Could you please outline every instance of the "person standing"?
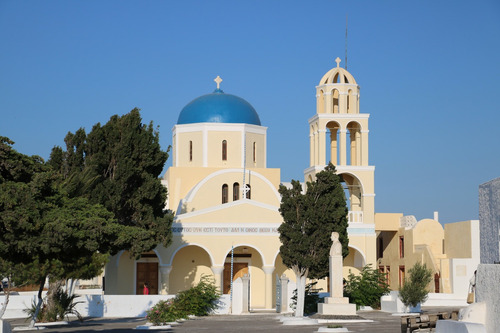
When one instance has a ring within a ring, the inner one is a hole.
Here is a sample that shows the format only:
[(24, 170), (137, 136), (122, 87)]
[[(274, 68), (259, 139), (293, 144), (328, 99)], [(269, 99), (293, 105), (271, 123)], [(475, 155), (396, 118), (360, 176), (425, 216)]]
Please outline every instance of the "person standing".
[(143, 290), (143, 294), (145, 295), (149, 295), (149, 286), (147, 282), (145, 282), (144, 285)]

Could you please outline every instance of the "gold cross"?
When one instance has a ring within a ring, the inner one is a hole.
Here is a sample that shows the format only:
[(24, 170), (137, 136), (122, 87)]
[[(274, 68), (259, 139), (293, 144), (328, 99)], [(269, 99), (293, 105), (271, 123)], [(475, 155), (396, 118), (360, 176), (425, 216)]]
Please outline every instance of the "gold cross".
[(217, 89), (220, 89), (220, 84), (223, 80), (219, 77), (221, 76), (217, 76), (214, 80), (217, 84)]

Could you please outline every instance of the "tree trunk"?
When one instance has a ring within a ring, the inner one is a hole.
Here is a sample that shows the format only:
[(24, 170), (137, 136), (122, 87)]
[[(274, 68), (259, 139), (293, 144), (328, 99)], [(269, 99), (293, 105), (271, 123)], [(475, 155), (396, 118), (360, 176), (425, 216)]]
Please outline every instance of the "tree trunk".
[(305, 293), (305, 287), (307, 276), (307, 271), (305, 272), (299, 272), (295, 272), (296, 277), (297, 289), (297, 303), (295, 313), (295, 317), (303, 317), (304, 313)]
[(38, 302), (36, 308), (35, 313), (34, 313), (29, 326), (30, 328), (34, 328), (35, 323), (43, 301), (42, 296), (43, 288), (45, 283), (46, 277), (42, 277), (44, 278), (41, 278), (40, 283), (38, 295)]
[(47, 320), (50, 321), (57, 321), (57, 306), (56, 293), (61, 289), (63, 284), (64, 284), (64, 280), (55, 280), (57, 281), (49, 282), (49, 287), (47, 292), (47, 296), (46, 313), (48, 315)]
[[(9, 302), (11, 288), (10, 279), (8, 276), (7, 281), (7, 287), (6, 291), (4, 288), (4, 292), (5, 298), (4, 303), (1, 309), (0, 310), (0, 319), (2, 318), (6, 310), (7, 306)], [(1, 279), (0, 282), (1, 283), (2, 283)]]

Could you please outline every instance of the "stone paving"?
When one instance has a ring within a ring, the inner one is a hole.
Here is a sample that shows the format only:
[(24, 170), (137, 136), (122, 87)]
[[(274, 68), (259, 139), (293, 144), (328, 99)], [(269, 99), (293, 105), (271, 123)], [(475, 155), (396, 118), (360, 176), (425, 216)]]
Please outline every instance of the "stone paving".
[[(279, 321), (280, 315), (274, 313), (242, 315), (237, 315), (233, 316), (227, 315), (208, 316), (186, 321), (169, 329), (151, 330), (151, 332), (168, 332), (172, 333), (193, 332), (236, 332), (240, 333), (259, 332), (284, 332), (295, 333), (302, 332), (306, 333), (313, 332), (317, 332), (319, 327), (326, 327), (329, 325), (340, 325), (346, 328), (351, 332), (367, 332), (376, 333), (401, 332), (400, 317), (381, 311), (363, 311), (358, 313), (359, 316), (373, 322), (361, 322), (339, 323), (323, 324), (308, 326), (298, 326), (284, 325)], [(143, 318), (121, 318), (117, 319), (97, 318), (89, 318), (82, 323), (75, 321), (71, 321), (69, 325), (48, 327), (41, 332), (47, 333), (66, 332), (75, 332), (84, 333), (97, 331), (102, 332), (115, 333), (130, 332), (140, 325), (144, 325), (147, 321)], [(17, 326), (28, 325), (23, 320), (12, 320), (13, 327)], [(438, 309), (428, 309), (429, 313)]]

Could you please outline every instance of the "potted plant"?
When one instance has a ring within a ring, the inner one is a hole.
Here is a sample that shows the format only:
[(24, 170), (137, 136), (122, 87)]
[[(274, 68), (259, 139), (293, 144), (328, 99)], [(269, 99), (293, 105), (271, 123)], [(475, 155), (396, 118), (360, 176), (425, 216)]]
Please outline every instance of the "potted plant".
[(420, 312), (420, 307), (421, 303), (426, 301), (429, 293), (428, 286), (432, 279), (432, 271), (423, 264), (417, 262), (409, 271), (409, 277), (404, 279), (404, 284), (399, 291), (399, 297), (409, 311), (407, 312)]

